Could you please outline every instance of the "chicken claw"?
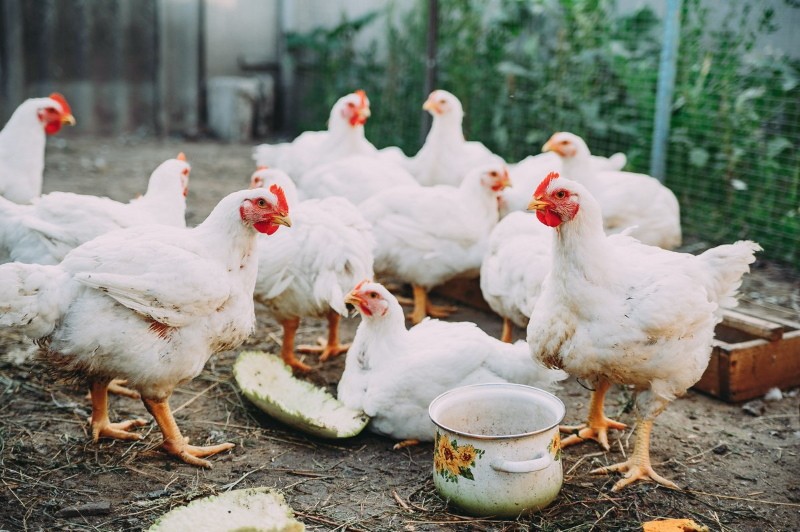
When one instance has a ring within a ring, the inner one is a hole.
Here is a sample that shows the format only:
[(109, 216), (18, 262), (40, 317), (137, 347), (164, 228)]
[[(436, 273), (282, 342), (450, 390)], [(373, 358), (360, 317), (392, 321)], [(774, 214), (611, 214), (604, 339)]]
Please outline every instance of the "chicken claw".
[(108, 388), (108, 382), (102, 381), (91, 383), (90, 394), (92, 405), (92, 414), (88, 420), (91, 426), (92, 432), (92, 440), (96, 443), (101, 437), (106, 438), (111, 438), (123, 440), (140, 440), (144, 438), (141, 435), (129, 432), (130, 428), (147, 425), (147, 421), (143, 419), (134, 419), (116, 423), (111, 423), (108, 416), (108, 402), (107, 398)]
[(626, 424), (607, 418), (604, 414), (604, 403), (605, 395), (610, 386), (610, 382), (603, 380), (599, 380), (592, 394), (589, 410), (588, 423), (575, 426), (564, 426), (560, 427), (560, 431), (566, 433), (571, 433), (571, 435), (561, 441), (562, 448), (582, 442), (589, 439), (596, 440), (607, 452), (610, 448), (607, 433), (609, 428), (619, 430), (627, 428)]
[(624, 430), (628, 425), (602, 416), (601, 420), (592, 420), (591, 426), (584, 424), (573, 426), (560, 426), (559, 429), (562, 433), (569, 433), (569, 436), (561, 440), (561, 448), (580, 443), (586, 440), (596, 440), (607, 452), (610, 448), (608, 441), (608, 429)]
[(341, 344), (339, 341), (339, 325), (340, 317), (337, 312), (330, 310), (327, 316), (329, 331), (327, 340), (323, 338), (318, 338), (318, 345), (301, 345), (297, 346), (297, 351), (308, 353), (321, 353), (319, 360), (323, 362), (333, 356), (337, 356), (349, 350), (350, 344)]
[(178, 457), (187, 464), (212, 469), (212, 463), (200, 457), (210, 456), (230, 449), (236, 446), (232, 443), (226, 443), (210, 446), (193, 446), (188, 444), (188, 439), (183, 437), (174, 419), (167, 399), (152, 399), (142, 398), (147, 409), (155, 419), (161, 429), (164, 439), (161, 447), (168, 453)]
[(627, 474), (613, 486), (612, 491), (618, 491), (638, 480), (651, 479), (660, 484), (671, 489), (681, 490), (675, 483), (655, 473), (651, 465), (649, 451), (650, 433), (652, 429), (653, 420), (643, 420), (637, 429), (633, 455), (627, 461), (592, 470), (590, 474), (607, 474), (611, 472), (622, 472)]
[(395, 444), (392, 448), (393, 450), (397, 450), (418, 445), (421, 443), (419, 439), (407, 439), (399, 442)]

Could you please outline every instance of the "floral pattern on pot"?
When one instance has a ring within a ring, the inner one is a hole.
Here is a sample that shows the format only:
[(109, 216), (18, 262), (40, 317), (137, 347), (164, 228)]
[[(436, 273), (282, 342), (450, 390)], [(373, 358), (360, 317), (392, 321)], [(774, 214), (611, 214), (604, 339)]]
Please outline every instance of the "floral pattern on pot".
[(548, 445), (547, 450), (552, 455), (554, 460), (557, 461), (561, 460), (562, 450), (560, 436), (559, 432), (556, 432), (552, 440)]
[(437, 430), (435, 437), (434, 462), (434, 466), (436, 473), (441, 475), (446, 481), (457, 483), (459, 476), (472, 480), (474, 479), (471, 469), (477, 459), (479, 459), (484, 455), (485, 451), (468, 444), (459, 446), (457, 440), (453, 439), (451, 440), (441, 434)]

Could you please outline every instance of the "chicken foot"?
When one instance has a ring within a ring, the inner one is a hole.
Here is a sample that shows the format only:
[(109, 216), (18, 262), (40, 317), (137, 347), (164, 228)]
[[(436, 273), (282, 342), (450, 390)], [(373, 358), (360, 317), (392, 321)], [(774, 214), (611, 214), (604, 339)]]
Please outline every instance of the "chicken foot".
[(459, 309), (454, 306), (442, 306), (434, 305), (429, 298), (426, 289), (418, 285), (412, 285), (413, 289), (414, 303), (414, 307), (412, 312), (408, 317), (414, 325), (421, 322), (425, 317), (429, 316), (435, 318), (445, 318)]
[(146, 425), (148, 421), (138, 418), (116, 423), (111, 423), (108, 416), (108, 397), (107, 397), (109, 385), (108, 381), (96, 381), (91, 384), (90, 393), (92, 404), (92, 413), (89, 419), (91, 425), (93, 442), (97, 442), (101, 437), (106, 438), (111, 438), (123, 440), (140, 440), (144, 438), (140, 435), (128, 431), (132, 428)]
[(604, 402), (605, 396), (610, 386), (610, 382), (603, 379), (598, 382), (591, 398), (588, 420), (587, 423), (575, 426), (563, 426), (559, 427), (561, 432), (572, 434), (561, 441), (561, 448), (583, 442), (590, 439), (597, 441), (607, 452), (610, 448), (608, 441), (608, 429), (622, 430), (626, 428), (626, 424), (615, 421), (606, 417), (604, 413)]
[(321, 353), (319, 360), (323, 362), (329, 358), (346, 352), (349, 348), (351, 344), (341, 344), (339, 340), (339, 329), (340, 315), (332, 309), (327, 313), (328, 329), (328, 336), (327, 341), (323, 338), (318, 339), (318, 345), (301, 345), (297, 346), (297, 350), (304, 353)]
[(296, 334), (300, 322), (300, 318), (291, 318), (280, 322), (283, 328), (283, 340), (281, 348), (281, 356), (284, 362), (294, 369), (303, 372), (308, 372), (313, 368), (297, 359), (294, 352), (294, 346)]
[(638, 480), (651, 479), (660, 484), (672, 489), (680, 489), (675, 483), (655, 473), (651, 465), (649, 449), (650, 445), (650, 436), (653, 423), (652, 419), (640, 420), (636, 433), (633, 454), (627, 461), (608, 466), (595, 469), (589, 473), (594, 474), (606, 474), (617, 471), (625, 473), (624, 477), (613, 486), (612, 491), (618, 491)]
[(175, 421), (168, 403), (168, 399), (159, 399), (161, 400), (142, 398), (143, 402), (148, 411), (153, 416), (162, 432), (163, 438), (162, 448), (168, 453), (178, 457), (183, 461), (191, 465), (207, 468), (212, 468), (212, 463), (201, 458), (210, 456), (235, 447), (234, 443), (226, 443), (209, 446), (194, 446), (188, 444), (188, 439), (183, 437)]
[(419, 439), (407, 439), (397, 442), (392, 448), (393, 450), (397, 450), (418, 445), (421, 443)]

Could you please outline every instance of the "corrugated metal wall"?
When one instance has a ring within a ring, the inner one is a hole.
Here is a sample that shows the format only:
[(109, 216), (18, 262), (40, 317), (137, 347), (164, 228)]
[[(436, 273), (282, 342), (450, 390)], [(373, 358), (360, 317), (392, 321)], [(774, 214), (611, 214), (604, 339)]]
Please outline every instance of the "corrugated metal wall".
[(78, 133), (103, 135), (191, 133), (198, 127), (198, 68), (199, 0), (164, 1), (154, 0), (1, 0), (0, 5), (0, 123), (4, 123), (19, 103), (27, 98), (43, 96), (57, 90), (66, 96), (80, 125)]

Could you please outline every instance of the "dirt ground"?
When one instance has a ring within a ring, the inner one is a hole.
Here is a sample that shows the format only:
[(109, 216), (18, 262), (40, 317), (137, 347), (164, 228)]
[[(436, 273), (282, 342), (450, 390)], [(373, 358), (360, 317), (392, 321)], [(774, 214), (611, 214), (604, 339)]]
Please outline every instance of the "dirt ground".
[[(90, 409), (83, 390), (65, 388), (46, 377), (42, 367), (19, 356), (30, 344), (23, 336), (6, 330), (0, 336), (0, 530), (142, 530), (164, 513), (195, 498), (234, 488), (267, 486), (279, 488), (308, 530), (400, 531), (543, 530), (641, 530), (641, 522), (659, 518), (691, 518), (713, 530), (800, 530), (800, 397), (793, 389), (780, 401), (766, 403), (762, 416), (748, 415), (740, 405), (727, 404), (693, 391), (673, 403), (656, 421), (651, 452), (657, 470), (685, 489), (677, 492), (643, 481), (616, 494), (609, 491), (618, 476), (592, 476), (587, 473), (595, 467), (619, 461), (630, 449), (630, 430), (613, 436), (612, 452), (603, 453), (591, 443), (565, 450), (565, 484), (557, 500), (540, 514), (516, 520), (478, 519), (462, 515), (437, 496), (432, 483), (432, 444), (393, 451), (391, 440), (365, 433), (348, 440), (328, 441), (308, 437), (271, 419), (244, 400), (232, 379), (231, 368), (239, 351), (250, 348), (276, 352), (282, 331), (261, 313), (256, 333), (240, 349), (215, 356), (197, 379), (176, 391), (171, 401), (179, 425), (194, 443), (235, 442), (234, 450), (212, 458), (214, 469), (204, 471), (179, 462), (158, 451), (160, 433), (148, 424), (143, 442), (89, 441), (86, 421)], [(133, 139), (61, 139), (49, 141), (44, 189), (106, 195), (123, 202), (145, 191), (148, 174), (160, 162), (184, 150), (192, 166), (187, 221), (191, 226), (201, 221), (223, 195), (246, 186), (251, 171), (250, 146)], [(746, 310), (800, 319), (800, 284), (789, 270), (760, 260), (743, 288)], [(567, 406), (567, 422), (582, 421), (590, 393), (571, 378), (558, 394)], [(307, 378), (333, 391), (345, 364), (342, 356), (323, 366), (306, 356), (315, 369)], [(111, 419), (149, 418), (141, 402), (112, 396)], [(632, 425), (628, 391), (616, 387), (608, 394), (608, 413)], [(465, 307), (451, 319), (475, 321), (490, 334), (499, 335), (500, 319)], [(322, 322), (304, 321), (297, 340), (308, 343), (324, 331)], [(94, 515), (69, 516), (71, 507), (98, 502)], [(359, 318), (343, 321), (343, 337), (352, 338)]]

